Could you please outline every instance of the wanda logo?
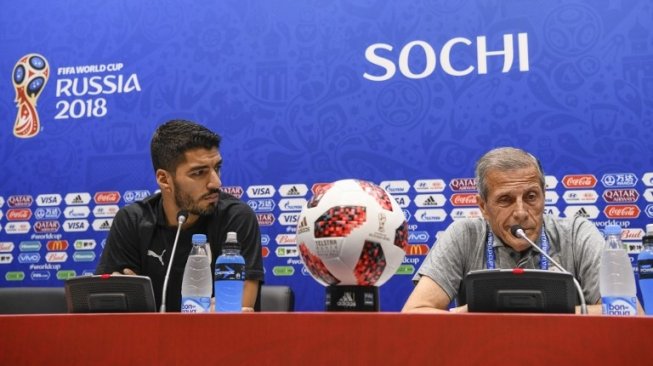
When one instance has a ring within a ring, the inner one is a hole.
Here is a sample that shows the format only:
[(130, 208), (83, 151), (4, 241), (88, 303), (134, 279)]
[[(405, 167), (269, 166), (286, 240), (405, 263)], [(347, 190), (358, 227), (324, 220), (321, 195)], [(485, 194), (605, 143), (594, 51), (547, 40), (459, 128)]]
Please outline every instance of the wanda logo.
[(596, 176), (589, 174), (585, 174), (583, 175), (568, 175), (564, 176), (562, 181), (563, 185), (567, 188), (592, 188), (596, 185), (597, 181)]
[(99, 192), (95, 193), (94, 198), (95, 203), (98, 204), (114, 204), (119, 202), (120, 198), (120, 193), (116, 191), (111, 191), (113, 192)]
[(612, 219), (617, 218), (637, 218), (640, 213), (640, 209), (635, 205), (607, 205), (604, 209), (605, 216)]
[(8, 221), (26, 221), (30, 219), (32, 215), (32, 211), (29, 209), (11, 209), (7, 211), (6, 216)]
[(476, 194), (472, 193), (456, 193), (451, 196), (450, 200), (453, 206), (476, 206), (477, 204), (476, 198)]

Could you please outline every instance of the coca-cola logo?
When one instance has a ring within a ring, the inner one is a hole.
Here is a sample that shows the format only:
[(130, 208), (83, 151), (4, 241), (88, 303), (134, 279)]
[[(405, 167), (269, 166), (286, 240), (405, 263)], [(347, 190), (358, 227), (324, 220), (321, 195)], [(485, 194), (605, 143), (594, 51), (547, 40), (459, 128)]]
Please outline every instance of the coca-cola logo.
[(568, 175), (564, 176), (562, 182), (565, 188), (592, 188), (596, 185), (597, 181), (596, 176), (589, 174), (584, 174), (582, 175)]
[(639, 197), (639, 192), (635, 189), (608, 189), (603, 192), (603, 197), (606, 202), (613, 203), (629, 203), (636, 202)]
[(476, 198), (476, 194), (472, 193), (455, 193), (450, 197), (450, 201), (453, 206), (476, 206), (477, 204)]
[(24, 208), (20, 208), (22, 209), (11, 209), (7, 211), (6, 216), (7, 220), (10, 221), (26, 221), (30, 219), (32, 215), (32, 211), (30, 209)]
[(95, 193), (94, 198), (95, 203), (98, 204), (103, 204), (118, 203), (121, 197), (120, 193), (116, 191), (111, 191), (113, 192), (99, 192)]
[(634, 205), (607, 205), (603, 211), (606, 217), (613, 219), (620, 218), (636, 218), (640, 215), (640, 210), (638, 206)]
[(473, 178), (455, 178), (450, 181), (449, 185), (452, 191), (473, 191), (477, 189), (475, 179)]
[(326, 192), (326, 190), (332, 186), (332, 183), (316, 183), (312, 185), (311, 190), (314, 195), (318, 195), (322, 193)]

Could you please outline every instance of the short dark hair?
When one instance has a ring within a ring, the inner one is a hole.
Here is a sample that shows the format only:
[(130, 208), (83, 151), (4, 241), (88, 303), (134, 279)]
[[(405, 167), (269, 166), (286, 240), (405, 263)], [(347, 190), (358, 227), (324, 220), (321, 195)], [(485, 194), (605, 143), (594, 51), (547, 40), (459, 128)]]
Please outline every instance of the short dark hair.
[(483, 200), (487, 199), (487, 191), (486, 176), (492, 170), (498, 170), (503, 172), (532, 167), (534, 167), (538, 170), (540, 185), (544, 193), (545, 187), (545, 176), (541, 165), (538, 159), (531, 154), (521, 149), (510, 147), (500, 147), (489, 151), (478, 160), (475, 171), (477, 188), (480, 195)]
[(177, 167), (184, 159), (184, 153), (189, 150), (199, 148), (211, 149), (214, 148), (219, 148), (221, 137), (207, 128), (197, 123), (185, 120), (171, 120), (159, 126), (154, 133), (151, 142), (151, 155), (154, 171), (161, 169), (174, 173)]

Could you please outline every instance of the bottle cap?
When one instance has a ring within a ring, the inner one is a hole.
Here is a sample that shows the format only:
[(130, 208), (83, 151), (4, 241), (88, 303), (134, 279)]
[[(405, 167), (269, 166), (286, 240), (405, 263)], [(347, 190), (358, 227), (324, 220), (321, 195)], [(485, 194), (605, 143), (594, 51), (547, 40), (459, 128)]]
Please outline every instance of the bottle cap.
[(229, 232), (228, 231), (226, 240), (224, 244), (224, 249), (240, 250), (240, 246), (237, 240), (237, 233), (235, 232)]
[(226, 242), (229, 243), (237, 243), (237, 233), (235, 232), (228, 232), (227, 235)]
[(604, 231), (605, 235), (620, 235), (621, 233), (621, 226), (617, 225), (606, 225)]
[(195, 245), (201, 245), (206, 243), (207, 242), (207, 238), (205, 234), (193, 234), (192, 239), (192, 244)]
[(646, 227), (646, 235), (653, 235), (653, 224), (647, 224)]

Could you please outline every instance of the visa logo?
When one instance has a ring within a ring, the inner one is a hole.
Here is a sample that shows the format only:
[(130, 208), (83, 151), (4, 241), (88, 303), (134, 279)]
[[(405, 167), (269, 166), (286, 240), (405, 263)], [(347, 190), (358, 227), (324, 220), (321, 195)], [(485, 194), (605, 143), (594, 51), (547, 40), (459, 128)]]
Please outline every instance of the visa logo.
[(275, 193), (276, 192), (273, 186), (269, 185), (261, 185), (257, 186), (252, 186), (248, 187), (247, 192), (248, 196), (251, 198), (267, 198), (272, 197)]
[(300, 214), (298, 213), (289, 213), (285, 214), (281, 214), (279, 218), (279, 223), (282, 225), (295, 225), (299, 222), (299, 218)]

